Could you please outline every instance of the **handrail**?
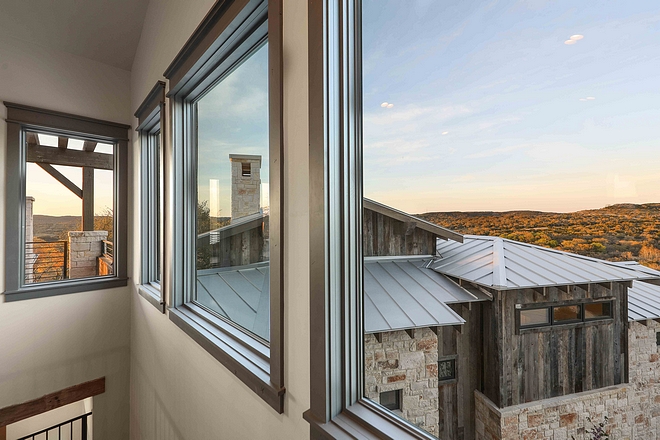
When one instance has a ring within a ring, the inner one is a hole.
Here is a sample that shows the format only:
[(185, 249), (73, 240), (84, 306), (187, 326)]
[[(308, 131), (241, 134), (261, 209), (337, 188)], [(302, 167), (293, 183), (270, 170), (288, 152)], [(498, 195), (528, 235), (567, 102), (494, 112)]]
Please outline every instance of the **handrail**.
[(37, 242), (25, 242), (25, 283), (32, 283), (44, 281), (54, 281), (68, 278), (68, 257), (69, 245), (67, 241)]
[(17, 440), (27, 440), (31, 439), (34, 440), (36, 436), (46, 433), (46, 440), (48, 440), (49, 436), (49, 432), (55, 429), (58, 429), (58, 440), (62, 439), (61, 438), (61, 431), (62, 427), (66, 425), (70, 425), (70, 439), (73, 440), (73, 425), (77, 420), (81, 420), (81, 440), (87, 440), (87, 418), (92, 415), (92, 411), (89, 412), (66, 421), (26, 436), (20, 438)]

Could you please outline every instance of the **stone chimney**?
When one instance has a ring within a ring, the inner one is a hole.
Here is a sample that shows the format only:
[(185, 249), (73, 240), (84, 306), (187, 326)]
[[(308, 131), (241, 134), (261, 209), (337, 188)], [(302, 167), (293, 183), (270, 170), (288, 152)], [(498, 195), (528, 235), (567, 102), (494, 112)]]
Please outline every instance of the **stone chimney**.
[(260, 202), (261, 180), (260, 176), (261, 160), (261, 155), (244, 155), (230, 154), (229, 157), (231, 164), (231, 182), (232, 186), (231, 199), (231, 217), (232, 221), (247, 216), (261, 212)]
[(34, 280), (34, 263), (37, 256), (34, 254), (32, 245), (28, 245), (26, 244), (34, 241), (33, 204), (35, 200), (32, 196), (26, 196), (25, 237), (25, 283), (32, 283)]

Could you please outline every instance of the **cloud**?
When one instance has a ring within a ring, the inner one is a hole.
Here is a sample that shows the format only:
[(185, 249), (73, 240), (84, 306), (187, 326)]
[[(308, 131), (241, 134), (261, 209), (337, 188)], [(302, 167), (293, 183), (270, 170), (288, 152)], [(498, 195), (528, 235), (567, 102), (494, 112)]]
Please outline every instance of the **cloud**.
[(466, 159), (477, 159), (490, 157), (507, 154), (517, 150), (524, 149), (530, 146), (527, 144), (522, 144), (516, 145), (485, 150), (481, 152), (475, 153), (465, 156)]
[(568, 45), (572, 45), (577, 43), (578, 41), (583, 39), (585, 37), (584, 36), (579, 34), (575, 34), (575, 35), (570, 36), (568, 40), (564, 41), (564, 44)]
[(450, 131), (445, 131), (441, 133), (443, 136), (448, 134), (449, 132)]

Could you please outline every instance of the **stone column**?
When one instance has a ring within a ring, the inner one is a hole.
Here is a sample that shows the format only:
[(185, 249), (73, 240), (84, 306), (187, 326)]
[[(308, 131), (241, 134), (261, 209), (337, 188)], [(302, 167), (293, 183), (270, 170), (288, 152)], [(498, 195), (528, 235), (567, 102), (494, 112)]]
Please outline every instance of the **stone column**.
[(231, 164), (231, 215), (232, 221), (250, 215), (259, 213), (261, 209), (260, 205), (261, 187), (260, 171), (261, 163), (261, 156), (257, 155), (244, 155), (230, 154), (229, 157)]
[(69, 243), (69, 251), (68, 272), (71, 279), (97, 276), (97, 260), (102, 254), (102, 241), (107, 239), (108, 231), (68, 231)]

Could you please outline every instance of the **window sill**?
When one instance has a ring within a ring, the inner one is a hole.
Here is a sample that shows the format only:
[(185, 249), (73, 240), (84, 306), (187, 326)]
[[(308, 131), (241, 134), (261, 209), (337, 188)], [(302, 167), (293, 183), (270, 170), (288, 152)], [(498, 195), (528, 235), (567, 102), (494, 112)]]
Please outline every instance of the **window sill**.
[(279, 413), (283, 412), (285, 388), (278, 388), (270, 382), (270, 350), (266, 345), (224, 321), (215, 317), (203, 309), (191, 303), (187, 303), (177, 308), (171, 308), (169, 314), (170, 320), (194, 340)]
[(161, 313), (165, 313), (165, 304), (161, 300), (161, 291), (150, 284), (143, 284), (138, 286), (138, 293), (161, 312)]
[(417, 428), (385, 409), (367, 399), (362, 399), (346, 409), (340, 414), (327, 423), (319, 422), (309, 410), (303, 414), (304, 419), (309, 422), (311, 427), (311, 439), (379, 439), (424, 440), (437, 440), (437, 438)]
[(128, 282), (128, 278), (109, 277), (97, 277), (99, 278), (62, 281), (47, 283), (42, 283), (20, 288), (14, 291), (8, 291), (4, 292), (5, 302), (10, 302), (75, 293), (114, 288), (127, 286)]

